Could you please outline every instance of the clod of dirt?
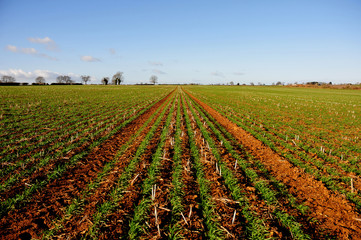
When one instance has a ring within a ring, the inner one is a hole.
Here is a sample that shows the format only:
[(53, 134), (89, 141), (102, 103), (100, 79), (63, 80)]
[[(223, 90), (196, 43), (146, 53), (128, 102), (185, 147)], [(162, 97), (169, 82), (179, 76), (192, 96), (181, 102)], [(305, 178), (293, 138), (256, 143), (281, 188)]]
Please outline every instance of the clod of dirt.
[(42, 229), (46, 230), (44, 229), (49, 229), (49, 227), (45, 224), (44, 219), (40, 218), (38, 218), (34, 220), (34, 223), (38, 226), (36, 227)]
[(31, 240), (32, 237), (30, 233), (25, 232), (25, 233), (20, 234), (19, 237), (21, 240)]

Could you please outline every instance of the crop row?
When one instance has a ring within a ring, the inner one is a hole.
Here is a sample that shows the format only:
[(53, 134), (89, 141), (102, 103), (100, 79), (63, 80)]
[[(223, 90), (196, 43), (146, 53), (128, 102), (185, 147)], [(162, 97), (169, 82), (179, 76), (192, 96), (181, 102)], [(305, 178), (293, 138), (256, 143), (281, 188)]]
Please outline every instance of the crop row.
[[(357, 182), (359, 173), (358, 166), (353, 168), (351, 164), (338, 163), (334, 161), (330, 165), (329, 157), (325, 154), (320, 153), (317, 158), (301, 147), (303, 143), (299, 143), (299, 139), (292, 140), (290, 143), (284, 139), (277, 136), (280, 133), (273, 131), (264, 131), (268, 128), (267, 124), (266, 126), (255, 124), (251, 121), (247, 121), (238, 114), (237, 110), (225, 110), (217, 105), (216, 108), (219, 112), (224, 114), (231, 120), (244, 129), (251, 133), (264, 143), (282, 156), (286, 158), (296, 166), (302, 168), (306, 172), (311, 174), (317, 179), (324, 183), (329, 189), (346, 195), (347, 199), (354, 203), (359, 210), (361, 209), (361, 196), (357, 189), (359, 189), (359, 182)], [(345, 172), (352, 173), (349, 175), (345, 174)]]
[(313, 90), (266, 88), (219, 88), (214, 91), (207, 87), (197, 88), (193, 87), (190, 90), (198, 97), (230, 113), (237, 113), (240, 118), (248, 125), (257, 125), (265, 131), (273, 131), (280, 134), (291, 143), (294, 138), (299, 142), (303, 142), (312, 153), (322, 153), (330, 157), (337, 159), (347, 160), (351, 162), (359, 159), (360, 143), (358, 133), (360, 124), (360, 119), (356, 117), (360, 114), (359, 105), (359, 94), (348, 91), (343, 92), (335, 91), (331, 93), (317, 90)]
[[(325, 188), (318, 184), (317, 179), (332, 191), (339, 191), (358, 204), (357, 181), (352, 189), (347, 183), (350, 179), (343, 174), (348, 171), (336, 167), (322, 157), (314, 158), (307, 152), (283, 140), (283, 134), (274, 130), (264, 132), (271, 122), (248, 118), (236, 106), (242, 105), (236, 101), (217, 100), (217, 88), (205, 94), (208, 90), (201, 87), (182, 87), (161, 87), (155, 88), (129, 87), (130, 90), (141, 89), (146, 95), (118, 103), (117, 107), (103, 108), (93, 103), (87, 107), (97, 109), (90, 115), (79, 113), (72, 124), (65, 127), (63, 132), (55, 125), (63, 142), (59, 145), (43, 145), (45, 151), (37, 151), (38, 141), (34, 141), (28, 157), (25, 152), (19, 160), (15, 158), (1, 170), (0, 235), (7, 239), (26, 238), (52, 239), (57, 238), (90, 239), (232, 239), (236, 238), (253, 239), (321, 239), (352, 236), (351, 232), (357, 236), (359, 227), (354, 219), (358, 218), (347, 203), (341, 202)], [(95, 91), (102, 88), (103, 97), (110, 94), (112, 101), (125, 99), (129, 94), (121, 87), (88, 87)], [(334, 216), (337, 211), (328, 203), (334, 203), (348, 211), (349, 217)], [(47, 141), (53, 137), (52, 132), (45, 131), (29, 136), (34, 140), (41, 136)], [(9, 101), (10, 107), (20, 106), (21, 101)], [(330, 214), (327, 218), (319, 214), (324, 203), (324, 214)], [(245, 130), (256, 138), (241, 136)], [(78, 89), (73, 93), (77, 96), (83, 91)], [(341, 226), (333, 226), (333, 222), (340, 222)], [(85, 96), (82, 100), (86, 103), (90, 99)], [(76, 138), (68, 140), (75, 134), (79, 134)], [(327, 203), (320, 202), (327, 197)], [(351, 227), (342, 228), (346, 223)], [(68, 94), (66, 100), (72, 102)], [(331, 184), (338, 188), (332, 189)]]

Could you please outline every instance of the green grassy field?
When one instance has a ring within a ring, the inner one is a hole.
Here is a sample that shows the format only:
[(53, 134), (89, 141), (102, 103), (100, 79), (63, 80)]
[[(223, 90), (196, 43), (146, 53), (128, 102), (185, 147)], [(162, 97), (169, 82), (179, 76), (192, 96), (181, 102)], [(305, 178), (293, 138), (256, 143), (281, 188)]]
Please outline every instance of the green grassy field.
[(7, 239), (52, 239), (56, 238), (91, 239), (127, 238), (134, 239), (322, 239), (357, 239), (361, 237), (361, 170), (359, 162), (361, 157), (360, 129), (361, 125), (361, 91), (267, 86), (90, 86), (46, 86), (0, 87), (0, 235)]

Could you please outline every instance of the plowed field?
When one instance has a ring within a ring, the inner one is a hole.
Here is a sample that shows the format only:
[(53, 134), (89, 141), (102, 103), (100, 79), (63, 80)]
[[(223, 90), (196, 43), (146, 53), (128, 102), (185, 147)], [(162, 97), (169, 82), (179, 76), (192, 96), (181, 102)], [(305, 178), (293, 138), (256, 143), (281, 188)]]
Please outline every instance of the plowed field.
[[(186, 86), (69, 86), (65, 87), (41, 86), (17, 89), (8, 87), (0, 89), (1, 106), (0, 119), (0, 200), (0, 239), (244, 239), (361, 239), (360, 188), (358, 158), (361, 153), (359, 147), (360, 120), (351, 116), (360, 116), (359, 93), (339, 104), (346, 104), (349, 112), (338, 120), (338, 113), (317, 111), (312, 127), (306, 122), (314, 116), (308, 112), (307, 102), (295, 93), (296, 111), (285, 109), (276, 114), (277, 105), (287, 103), (278, 99), (284, 92), (280, 87), (270, 94), (259, 92), (257, 88), (232, 87), (232, 93), (223, 94), (231, 88)], [(324, 135), (327, 130), (335, 141)], [(339, 127), (331, 125), (337, 119)], [(268, 104), (259, 104), (267, 98)], [(332, 121), (325, 126), (322, 121)]]

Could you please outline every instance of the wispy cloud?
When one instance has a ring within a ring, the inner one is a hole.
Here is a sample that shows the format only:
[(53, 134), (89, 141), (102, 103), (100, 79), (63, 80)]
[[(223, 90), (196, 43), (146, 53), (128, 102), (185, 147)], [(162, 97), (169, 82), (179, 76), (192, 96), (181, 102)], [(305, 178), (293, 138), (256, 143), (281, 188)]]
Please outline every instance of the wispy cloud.
[(155, 61), (148, 61), (149, 65), (156, 66), (163, 66), (163, 63)]
[(240, 76), (246, 74), (242, 72), (235, 72), (232, 74)]
[(20, 51), (25, 54), (34, 54), (34, 55), (38, 54), (37, 50), (34, 48), (22, 48)]
[(212, 76), (224, 78), (225, 77), (223, 73), (218, 71), (213, 72), (211, 74)]
[(32, 37), (28, 38), (28, 42), (29, 41), (33, 43), (36, 43), (45, 45), (46, 49), (51, 50), (58, 50), (58, 48), (56, 44), (53, 40), (48, 37), (42, 38), (30, 38)]
[(110, 48), (109, 50), (110, 54), (115, 55), (116, 54), (116, 50), (114, 48)]
[(8, 50), (12, 52), (17, 52), (18, 50), (16, 46), (11, 45), (7, 45), (6, 48)]
[(81, 59), (82, 61), (87, 62), (100, 62), (101, 60), (92, 56), (82, 56)]
[(166, 73), (158, 69), (153, 69), (152, 72), (156, 74), (166, 74)]
[(16, 53), (20, 53), (29, 55), (33, 55), (34, 56), (46, 58), (50, 60), (55, 60), (53, 61), (59, 60), (56, 58), (43, 53), (39, 53), (35, 48), (19, 48), (15, 46), (11, 45), (7, 45), (6, 48), (9, 51)]

